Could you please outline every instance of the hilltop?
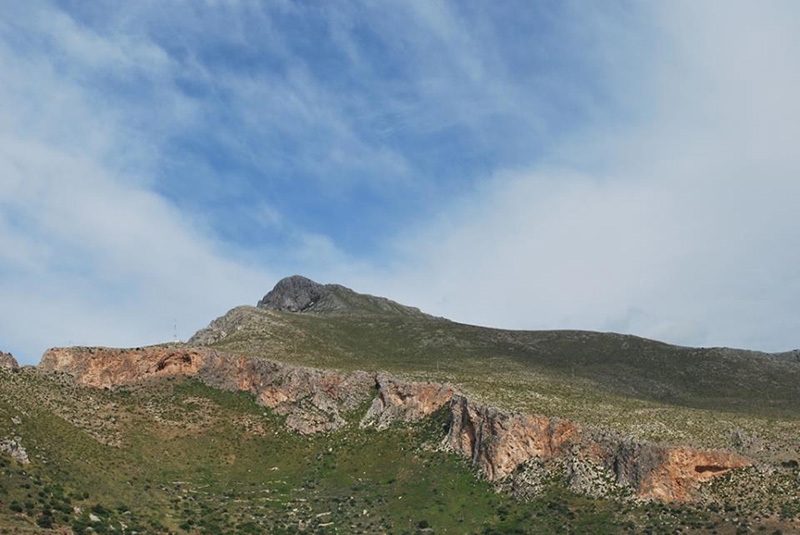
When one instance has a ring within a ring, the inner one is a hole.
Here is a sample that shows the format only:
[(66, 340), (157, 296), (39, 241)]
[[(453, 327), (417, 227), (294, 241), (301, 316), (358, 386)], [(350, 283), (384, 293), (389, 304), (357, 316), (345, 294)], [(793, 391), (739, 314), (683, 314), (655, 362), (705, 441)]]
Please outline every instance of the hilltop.
[(426, 317), (418, 308), (402, 305), (386, 298), (358, 293), (341, 285), (333, 284), (320, 284), (300, 275), (294, 275), (280, 280), (271, 291), (259, 301), (257, 307), (266, 310), (315, 314), (356, 315), (368, 316), (385, 315), (420, 317)]

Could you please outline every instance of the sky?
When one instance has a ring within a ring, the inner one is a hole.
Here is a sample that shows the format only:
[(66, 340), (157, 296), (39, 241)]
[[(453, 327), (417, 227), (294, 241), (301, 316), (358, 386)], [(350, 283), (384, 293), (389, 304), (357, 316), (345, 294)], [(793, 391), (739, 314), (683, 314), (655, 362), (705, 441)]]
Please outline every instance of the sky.
[(13, 352), (22, 363), (35, 364), (47, 347), (70, 345), (137, 346), (188, 337), (233, 306), (256, 303), (280, 278), (296, 273), (384, 296), (457, 321), (513, 329), (575, 328), (629, 333), (683, 345), (729, 346), (776, 352), (800, 347), (800, 61), (800, 4), (792, 0), (635, 2), (427, 0), (400, 2), (369, 0), (302, 1), (194, 0), (111, 2), (0, 0), (0, 293), (0, 349)]

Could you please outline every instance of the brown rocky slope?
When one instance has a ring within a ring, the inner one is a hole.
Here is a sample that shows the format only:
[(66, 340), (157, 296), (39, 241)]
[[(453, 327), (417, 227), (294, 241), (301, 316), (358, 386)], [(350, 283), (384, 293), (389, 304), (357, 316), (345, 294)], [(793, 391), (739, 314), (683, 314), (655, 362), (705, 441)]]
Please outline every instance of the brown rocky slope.
[[(753, 463), (741, 455), (720, 451), (658, 445), (628, 439), (617, 434), (578, 425), (565, 420), (498, 410), (466, 397), (447, 384), (406, 381), (380, 373), (352, 372), (348, 373), (300, 367), (258, 358), (226, 354), (209, 348), (174, 346), (157, 346), (137, 349), (63, 348), (47, 350), (38, 369), (47, 372), (59, 372), (69, 374), (78, 384), (101, 388), (109, 388), (157, 378), (193, 376), (216, 388), (251, 392), (259, 403), (286, 417), (286, 426), (302, 434), (334, 431), (347, 425), (347, 416), (370, 404), (360, 421), (361, 426), (382, 429), (396, 422), (414, 422), (441, 410), (448, 412), (450, 422), (441, 446), (466, 458), (489, 480), (499, 482), (513, 481), (530, 461), (560, 461), (577, 473), (581, 466), (591, 465), (601, 471), (618, 487), (632, 491), (638, 498), (671, 501), (690, 501), (702, 482)], [(589, 493), (598, 491), (581, 484), (576, 486)]]

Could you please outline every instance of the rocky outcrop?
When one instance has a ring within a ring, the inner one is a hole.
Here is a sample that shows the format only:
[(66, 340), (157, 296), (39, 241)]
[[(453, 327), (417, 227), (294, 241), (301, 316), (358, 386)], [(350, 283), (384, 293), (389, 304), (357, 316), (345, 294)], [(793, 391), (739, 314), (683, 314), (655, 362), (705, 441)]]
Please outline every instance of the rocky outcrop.
[(379, 374), (376, 379), (378, 392), (366, 414), (361, 421), (361, 427), (373, 426), (379, 429), (384, 429), (396, 422), (411, 422), (419, 420), (432, 414), (450, 401), (456, 392), (451, 385), (438, 383), (416, 382), (412, 383), (400, 381), (385, 374)]
[(453, 398), (451, 405), (451, 425), (444, 443), (448, 448), (468, 458), (491, 480), (498, 480), (510, 474), (524, 462), (532, 458), (547, 458), (560, 455), (569, 439), (577, 435), (579, 430), (576, 425), (559, 419), (509, 413), (471, 402), (465, 397), (460, 395)]
[[(286, 427), (303, 434), (334, 431), (347, 425), (347, 416), (372, 400), (359, 425), (384, 429), (396, 422), (415, 422), (446, 407), (450, 416), (449, 430), (443, 441), (444, 448), (466, 458), (488, 479), (495, 482), (522, 479), (520, 470), (557, 459), (569, 474), (569, 481), (577, 491), (592, 493), (593, 481), (612, 480), (641, 498), (674, 501), (690, 500), (699, 484), (714, 477), (751, 464), (745, 457), (732, 453), (666, 446), (634, 441), (615, 434), (581, 426), (566, 420), (500, 410), (471, 400), (447, 384), (405, 381), (385, 374), (349, 373), (300, 367), (253, 357), (230, 355), (207, 348), (172, 345), (136, 349), (70, 348), (52, 349), (45, 353), (39, 368), (44, 371), (68, 373), (78, 383), (94, 387), (109, 388), (160, 377), (193, 376), (216, 388), (251, 392), (259, 403), (286, 417)], [(593, 472), (603, 472), (599, 479)]]
[(501, 411), (469, 400), (461, 395), (452, 397), (451, 406), (452, 423), (444, 442), (445, 447), (469, 459), (489, 480), (498, 481), (512, 476), (518, 468), (532, 459), (544, 460), (563, 459), (569, 466), (581, 466), (587, 463), (602, 467), (615, 478), (617, 484), (632, 489), (638, 497), (666, 501), (688, 501), (699, 483), (752, 463), (743, 456), (727, 452), (702, 450), (684, 447), (671, 447), (633, 441), (612, 433), (582, 427), (564, 420)]
[(324, 286), (305, 277), (296, 275), (280, 280), (273, 289), (260, 300), (257, 306), (264, 309), (280, 311), (299, 312), (306, 311), (321, 299), (325, 290)]
[(15, 358), (14, 358), (12, 354), (0, 351), (0, 369), (18, 369), (19, 365)]
[(214, 320), (206, 327), (195, 333), (188, 341), (188, 345), (208, 346), (214, 344), (243, 329), (248, 325), (257, 311), (254, 307), (248, 306), (241, 306), (233, 309), (224, 315)]
[(27, 453), (20, 443), (20, 437), (16, 437), (12, 440), (0, 440), (0, 452), (10, 455), (12, 459), (21, 464), (26, 465), (30, 463), (29, 457)]
[(345, 424), (344, 414), (368, 399), (375, 383), (373, 376), (363, 372), (347, 374), (286, 365), (261, 359), (223, 354), (212, 349), (177, 346), (156, 346), (136, 349), (86, 348), (60, 348), (48, 350), (43, 357), (39, 369), (46, 371), (68, 373), (80, 384), (103, 388), (107, 388), (139, 382), (147, 379), (180, 376), (195, 376), (211, 386), (227, 390), (242, 390), (252, 393), (260, 404), (272, 408), (279, 414), (286, 416), (286, 426), (303, 434), (337, 430)]
[(427, 316), (417, 308), (406, 306), (385, 298), (359, 293), (338, 284), (320, 284), (299, 275), (294, 275), (280, 280), (273, 289), (258, 302), (257, 307), (261, 309), (282, 312), (328, 314), (360, 315), (364, 314), (377, 315)]

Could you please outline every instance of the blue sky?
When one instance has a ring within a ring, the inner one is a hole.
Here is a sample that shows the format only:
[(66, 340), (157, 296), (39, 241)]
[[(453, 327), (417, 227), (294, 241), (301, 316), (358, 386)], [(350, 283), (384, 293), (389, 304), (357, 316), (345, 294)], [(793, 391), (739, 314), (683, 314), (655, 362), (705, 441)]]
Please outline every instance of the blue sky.
[(741, 346), (774, 351), (798, 347), (800, 235), (795, 205), (800, 190), (798, 153), (800, 66), (791, 51), (799, 49), (798, 7), (792, 2), (546, 2), (210, 1), (200, 2), (1, 2), (0, 49), (0, 346), (32, 364), (48, 346), (74, 344), (138, 345), (171, 339), (175, 320), (182, 339), (234, 305), (256, 302), (281, 276), (298, 273), (390, 297), (457, 320), (511, 328), (581, 328), (629, 332), (683, 344)]

